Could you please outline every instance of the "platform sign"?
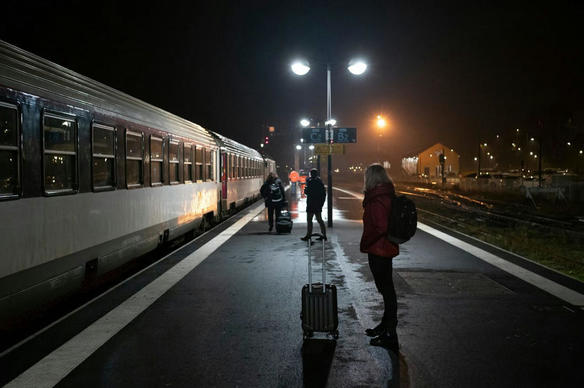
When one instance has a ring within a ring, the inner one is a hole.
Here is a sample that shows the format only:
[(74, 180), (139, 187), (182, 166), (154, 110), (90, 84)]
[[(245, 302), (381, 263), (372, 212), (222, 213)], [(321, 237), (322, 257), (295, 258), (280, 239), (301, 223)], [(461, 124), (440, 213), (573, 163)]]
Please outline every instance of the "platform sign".
[(326, 128), (302, 128), (302, 138), (304, 143), (310, 144), (327, 143)]
[(317, 155), (339, 155), (344, 154), (344, 144), (316, 144), (314, 149), (314, 153)]
[(356, 128), (333, 128), (333, 143), (357, 143)]

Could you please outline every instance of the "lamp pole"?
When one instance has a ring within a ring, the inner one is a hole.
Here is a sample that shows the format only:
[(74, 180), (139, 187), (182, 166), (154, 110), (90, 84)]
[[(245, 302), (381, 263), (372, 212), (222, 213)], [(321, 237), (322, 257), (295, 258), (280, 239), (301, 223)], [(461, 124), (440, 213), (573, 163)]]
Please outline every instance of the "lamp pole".
[[(333, 227), (333, 204), (332, 197), (333, 193), (332, 188), (332, 155), (330, 151), (328, 155), (327, 174), (327, 211), (327, 221), (328, 227)], [(329, 144), (332, 144), (332, 139), (331, 110), (331, 75), (330, 64), (327, 64), (327, 129), (329, 132), (330, 139), (329, 140)]]
[[(334, 120), (332, 120), (331, 111), (331, 68), (330, 63), (327, 63), (327, 120), (325, 124), (325, 128), (329, 145), (328, 164), (328, 194), (327, 196), (328, 218), (327, 222), (329, 227), (333, 227), (332, 214), (333, 216), (332, 185), (332, 152), (333, 132)], [(361, 60), (354, 60), (349, 63), (348, 69), (352, 74), (359, 75), (364, 73), (368, 65)], [(296, 61), (291, 66), (292, 71), (299, 76), (303, 76), (310, 71), (310, 67), (306, 61)], [(320, 172), (320, 155), (317, 160), (318, 165), (318, 169)]]

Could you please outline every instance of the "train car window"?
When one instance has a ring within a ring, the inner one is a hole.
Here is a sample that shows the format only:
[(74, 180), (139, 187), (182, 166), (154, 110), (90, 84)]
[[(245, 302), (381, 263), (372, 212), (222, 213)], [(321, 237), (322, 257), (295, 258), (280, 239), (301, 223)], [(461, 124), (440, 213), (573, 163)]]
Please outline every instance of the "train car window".
[(207, 181), (213, 181), (214, 176), (213, 178), (212, 161), (212, 151), (208, 149), (205, 149), (205, 172), (206, 176), (205, 176)]
[(231, 178), (234, 179), (236, 178), (236, 168), (237, 170), (236, 163), (236, 156), (232, 154), (231, 155)]
[(179, 142), (175, 141), (170, 141), (169, 150), (169, 176), (171, 184), (176, 184), (180, 183), (179, 178), (179, 169), (180, 165), (179, 152)]
[(43, 118), (44, 178), (44, 190), (45, 194), (50, 195), (72, 192), (77, 189), (77, 125), (76, 121), (68, 117), (49, 114), (45, 114)]
[(97, 191), (101, 190), (112, 189), (115, 187), (115, 128), (99, 124), (93, 124), (92, 129), (92, 151), (93, 159), (92, 163), (93, 177), (93, 189)]
[(203, 148), (199, 146), (196, 147), (195, 156), (195, 168), (196, 180), (202, 180), (204, 179), (203, 174), (204, 173), (203, 168), (203, 162), (204, 157)]
[(0, 199), (7, 198), (12, 198), (18, 196), (19, 178), (19, 145), (17, 110), (15, 106), (0, 104)]
[(144, 142), (142, 133), (127, 131), (126, 134), (126, 184), (127, 188), (133, 188), (143, 186), (143, 163), (144, 149), (143, 144)]
[(235, 179), (236, 175), (235, 173), (236, 169), (236, 162), (235, 155), (231, 154), (230, 157), (230, 164), (231, 172), (230, 172), (232, 180), (233, 179)]
[(239, 156), (237, 156), (237, 170), (236, 175), (237, 173), (237, 178), (241, 178), (242, 176), (241, 161), (241, 157)]
[(184, 179), (185, 183), (191, 183), (193, 180), (193, 175), (192, 177), (193, 172), (192, 163), (192, 145), (188, 144), (184, 145), (183, 153), (184, 175)]
[(163, 163), (164, 159), (163, 152), (163, 140), (160, 138), (151, 135), (150, 140), (150, 155), (151, 177), (151, 186), (157, 186), (162, 185), (163, 181)]

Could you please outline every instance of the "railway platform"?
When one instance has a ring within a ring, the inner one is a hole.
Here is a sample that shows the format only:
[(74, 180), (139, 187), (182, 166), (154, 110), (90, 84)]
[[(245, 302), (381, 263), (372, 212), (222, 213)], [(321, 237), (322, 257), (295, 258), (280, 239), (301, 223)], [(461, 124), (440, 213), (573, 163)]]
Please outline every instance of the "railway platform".
[[(418, 386), (429, 387), (584, 386), (584, 377), (579, 370), (584, 354), (584, 290), (581, 285), (562, 278), (509, 253), (443, 229), (438, 225), (422, 225), (412, 240), (401, 246), (401, 253), (394, 261), (401, 349), (400, 356), (369, 345), (364, 329), (375, 325), (384, 308), (368, 268), (366, 255), (359, 252), (361, 199), (353, 187), (335, 189), (334, 225), (325, 246), (327, 279), (338, 286), (339, 340), (319, 334), (303, 343), (300, 316), (300, 292), (307, 279), (307, 245), (299, 239), (306, 232), (303, 198), (289, 200), (294, 226), (291, 234), (269, 233), (263, 203), (255, 203), (223, 223), (25, 341), (1, 353), (2, 384), (12, 387), (34, 386), (89, 387), (155, 386), (190, 387), (355, 387)], [(319, 279), (319, 249), (314, 249), (314, 277)]]

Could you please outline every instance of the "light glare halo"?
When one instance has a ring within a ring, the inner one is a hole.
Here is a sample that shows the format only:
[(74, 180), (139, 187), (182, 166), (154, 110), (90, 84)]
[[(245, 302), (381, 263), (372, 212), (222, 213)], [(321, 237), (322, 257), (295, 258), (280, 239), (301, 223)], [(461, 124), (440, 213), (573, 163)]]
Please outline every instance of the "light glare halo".
[(310, 67), (305, 63), (299, 62), (301, 61), (295, 61), (291, 66), (292, 71), (296, 74), (299, 75), (304, 75), (308, 73), (310, 69)]
[(307, 127), (310, 123), (310, 121), (306, 119), (302, 119), (300, 122), (300, 123), (303, 127)]
[(365, 62), (361, 61), (356, 61), (358, 62), (353, 63), (348, 66), (348, 70), (353, 74), (355, 75), (359, 75), (363, 74), (366, 70), (367, 69), (367, 65)]

